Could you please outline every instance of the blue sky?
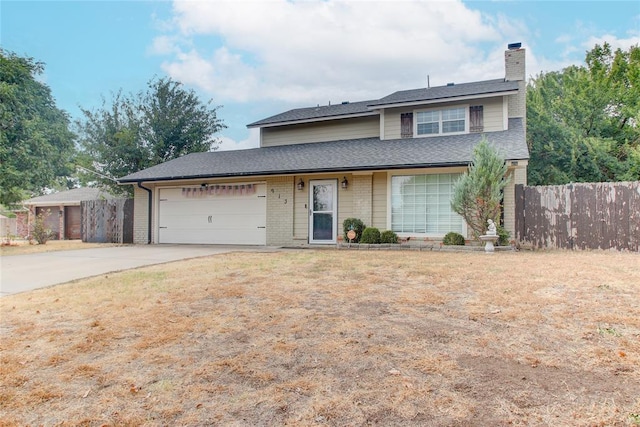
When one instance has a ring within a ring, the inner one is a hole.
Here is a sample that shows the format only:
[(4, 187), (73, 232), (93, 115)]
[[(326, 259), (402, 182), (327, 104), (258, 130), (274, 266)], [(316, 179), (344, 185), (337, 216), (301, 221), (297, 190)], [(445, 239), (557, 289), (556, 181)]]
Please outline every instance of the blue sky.
[(399, 90), (425, 87), (428, 75), (431, 86), (504, 77), (503, 52), (509, 42), (522, 42), (527, 51), (527, 74), (531, 76), (583, 62), (585, 52), (603, 41), (624, 49), (640, 42), (640, 2), (636, 1), (363, 1), (349, 0), (299, 1), (274, 0), (260, 1), (0, 1), (0, 45), (7, 50), (45, 62), (43, 81), (49, 85), (59, 107), (67, 111), (73, 119), (81, 118), (80, 108), (91, 109), (120, 89), (130, 94), (145, 89), (146, 82), (155, 76), (170, 76), (196, 91), (204, 101), (213, 100), (228, 128), (220, 136), (225, 150), (258, 146), (257, 132), (246, 129), (247, 124), (292, 108), (378, 98)]

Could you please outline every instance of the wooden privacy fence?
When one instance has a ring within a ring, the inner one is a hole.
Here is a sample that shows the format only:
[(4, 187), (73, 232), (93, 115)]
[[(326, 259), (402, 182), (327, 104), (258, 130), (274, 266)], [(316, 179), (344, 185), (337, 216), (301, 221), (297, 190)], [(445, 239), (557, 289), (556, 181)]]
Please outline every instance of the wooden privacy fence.
[(516, 237), (520, 242), (540, 248), (585, 249), (612, 249), (634, 251), (640, 251), (640, 181), (633, 182), (599, 183), (582, 183), (554, 186), (530, 186), (516, 185)]
[(93, 200), (81, 202), (81, 237), (83, 242), (106, 243), (133, 243), (133, 199), (109, 199), (107, 200)]
[(0, 238), (9, 238), (17, 235), (17, 218), (10, 218), (0, 215)]

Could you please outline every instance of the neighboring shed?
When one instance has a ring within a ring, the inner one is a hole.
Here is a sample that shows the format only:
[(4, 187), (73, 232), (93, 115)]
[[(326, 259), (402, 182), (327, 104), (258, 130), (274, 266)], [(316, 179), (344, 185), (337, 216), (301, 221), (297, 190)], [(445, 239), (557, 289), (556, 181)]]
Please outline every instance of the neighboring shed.
[(84, 187), (36, 197), (23, 201), (22, 205), (28, 210), (15, 212), (19, 223), (23, 226), (18, 230), (20, 237), (26, 237), (36, 216), (42, 213), (46, 216), (46, 227), (52, 230), (54, 239), (81, 239), (81, 201), (112, 199), (116, 197), (98, 188)]

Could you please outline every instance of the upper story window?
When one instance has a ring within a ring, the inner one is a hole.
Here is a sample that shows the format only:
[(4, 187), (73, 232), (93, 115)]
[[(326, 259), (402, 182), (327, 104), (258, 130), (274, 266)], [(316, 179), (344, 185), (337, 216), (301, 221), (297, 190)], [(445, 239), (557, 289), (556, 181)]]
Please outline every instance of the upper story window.
[(461, 133), (465, 133), (467, 130), (468, 117), (467, 113), (468, 109), (465, 107), (456, 107), (447, 109), (419, 111), (416, 112), (416, 130), (415, 134), (418, 136), (425, 135), (437, 135)]

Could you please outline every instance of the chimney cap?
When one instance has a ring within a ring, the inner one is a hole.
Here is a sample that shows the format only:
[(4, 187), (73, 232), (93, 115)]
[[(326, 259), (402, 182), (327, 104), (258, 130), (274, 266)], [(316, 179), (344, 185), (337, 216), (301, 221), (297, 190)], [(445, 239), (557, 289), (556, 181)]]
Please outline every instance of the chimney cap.
[(520, 42), (516, 42), (514, 43), (510, 43), (508, 44), (508, 48), (509, 50), (513, 50), (520, 49), (522, 45), (522, 43)]

